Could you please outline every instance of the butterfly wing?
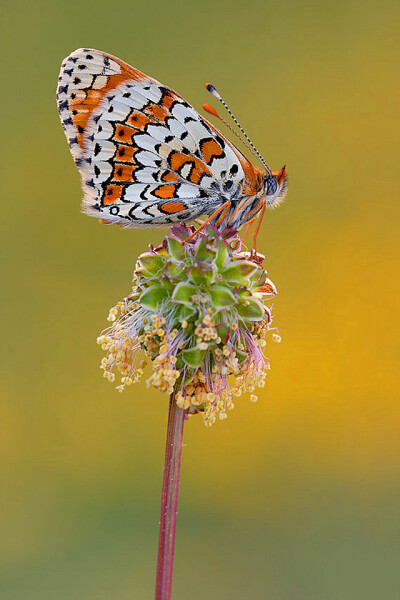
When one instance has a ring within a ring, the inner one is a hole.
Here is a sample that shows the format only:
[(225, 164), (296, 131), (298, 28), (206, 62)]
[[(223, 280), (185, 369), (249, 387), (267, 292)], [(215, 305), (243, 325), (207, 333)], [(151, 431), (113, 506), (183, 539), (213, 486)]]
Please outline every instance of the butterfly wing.
[(59, 113), (72, 155), (81, 174), (84, 192), (83, 209), (85, 213), (128, 227), (159, 225), (191, 219), (214, 212), (225, 200), (255, 195), (263, 183), (260, 174), (232, 143), (174, 91), (111, 55), (95, 50), (79, 49), (66, 58), (61, 67), (57, 96)]

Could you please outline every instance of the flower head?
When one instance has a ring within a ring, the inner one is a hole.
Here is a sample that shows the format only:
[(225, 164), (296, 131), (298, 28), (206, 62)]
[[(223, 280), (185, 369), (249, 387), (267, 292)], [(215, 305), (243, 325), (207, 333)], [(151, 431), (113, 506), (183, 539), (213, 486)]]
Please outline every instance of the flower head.
[(251, 401), (257, 401), (256, 388), (263, 387), (269, 364), (263, 353), (268, 332), (271, 328), (271, 311), (264, 303), (276, 294), (275, 286), (266, 276), (262, 263), (264, 257), (242, 252), (242, 242), (235, 231), (227, 230), (222, 233), (210, 225), (189, 241), (185, 241), (195, 229), (185, 226), (173, 226), (162, 244), (139, 256), (133, 276), (133, 288), (131, 294), (111, 309), (107, 319), (113, 324), (96, 340), (107, 353), (100, 364), (108, 381), (115, 381), (115, 370), (122, 377), (116, 388), (120, 391), (141, 378), (146, 361), (140, 358), (142, 350), (152, 364), (152, 374), (146, 383), (168, 394), (174, 392), (177, 404), (189, 414), (202, 413), (207, 426), (213, 425), (217, 415), (221, 420), (227, 416), (226, 411), (234, 407), (233, 398), (249, 391)]

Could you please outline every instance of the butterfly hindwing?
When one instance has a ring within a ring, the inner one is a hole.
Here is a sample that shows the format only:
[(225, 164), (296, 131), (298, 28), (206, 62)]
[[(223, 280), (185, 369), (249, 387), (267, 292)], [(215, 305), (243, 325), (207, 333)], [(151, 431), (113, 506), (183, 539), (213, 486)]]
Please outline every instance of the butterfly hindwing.
[(81, 173), (84, 191), (83, 209), (86, 213), (129, 227), (160, 225), (213, 213), (228, 198), (235, 198), (257, 186), (257, 174), (247, 159), (214, 127), (174, 91), (116, 58), (100, 51), (81, 49), (71, 54), (62, 64), (57, 95), (60, 117), (76, 164)]

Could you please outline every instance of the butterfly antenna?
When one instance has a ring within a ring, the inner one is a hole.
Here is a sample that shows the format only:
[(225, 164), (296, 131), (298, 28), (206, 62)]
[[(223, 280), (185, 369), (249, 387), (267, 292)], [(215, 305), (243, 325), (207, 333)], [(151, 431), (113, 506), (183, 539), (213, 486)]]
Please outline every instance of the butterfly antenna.
[(222, 118), (212, 106), (207, 104), (203, 104), (202, 106), (205, 111), (219, 119), (220, 121), (224, 123), (227, 128), (242, 142), (254, 157), (258, 158), (258, 155), (253, 150), (247, 142), (228, 124), (226, 120)]
[[(212, 94), (216, 98), (217, 98), (224, 107), (248, 142), (249, 146), (247, 144), (219, 115), (213, 108), (208, 105), (203, 105), (203, 108), (218, 118), (227, 125), (230, 130), (239, 138), (250, 151), (253, 155), (257, 157), (266, 170), (269, 176), (271, 175), (271, 171), (265, 161), (248, 136), (227, 105), (213, 85), (208, 82), (205, 86), (208, 92)], [(211, 107), (211, 111), (207, 110)]]

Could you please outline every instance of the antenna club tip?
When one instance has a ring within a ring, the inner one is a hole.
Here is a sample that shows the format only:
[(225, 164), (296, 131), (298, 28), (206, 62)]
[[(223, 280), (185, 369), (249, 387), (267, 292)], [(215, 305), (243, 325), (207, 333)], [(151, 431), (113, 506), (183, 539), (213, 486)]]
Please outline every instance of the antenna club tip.
[(214, 116), (218, 118), (220, 118), (217, 112), (212, 106), (207, 104), (203, 104), (202, 106), (205, 111)]
[(221, 99), (221, 97), (217, 90), (216, 89), (211, 83), (206, 83), (205, 86), (208, 92), (218, 99)]

